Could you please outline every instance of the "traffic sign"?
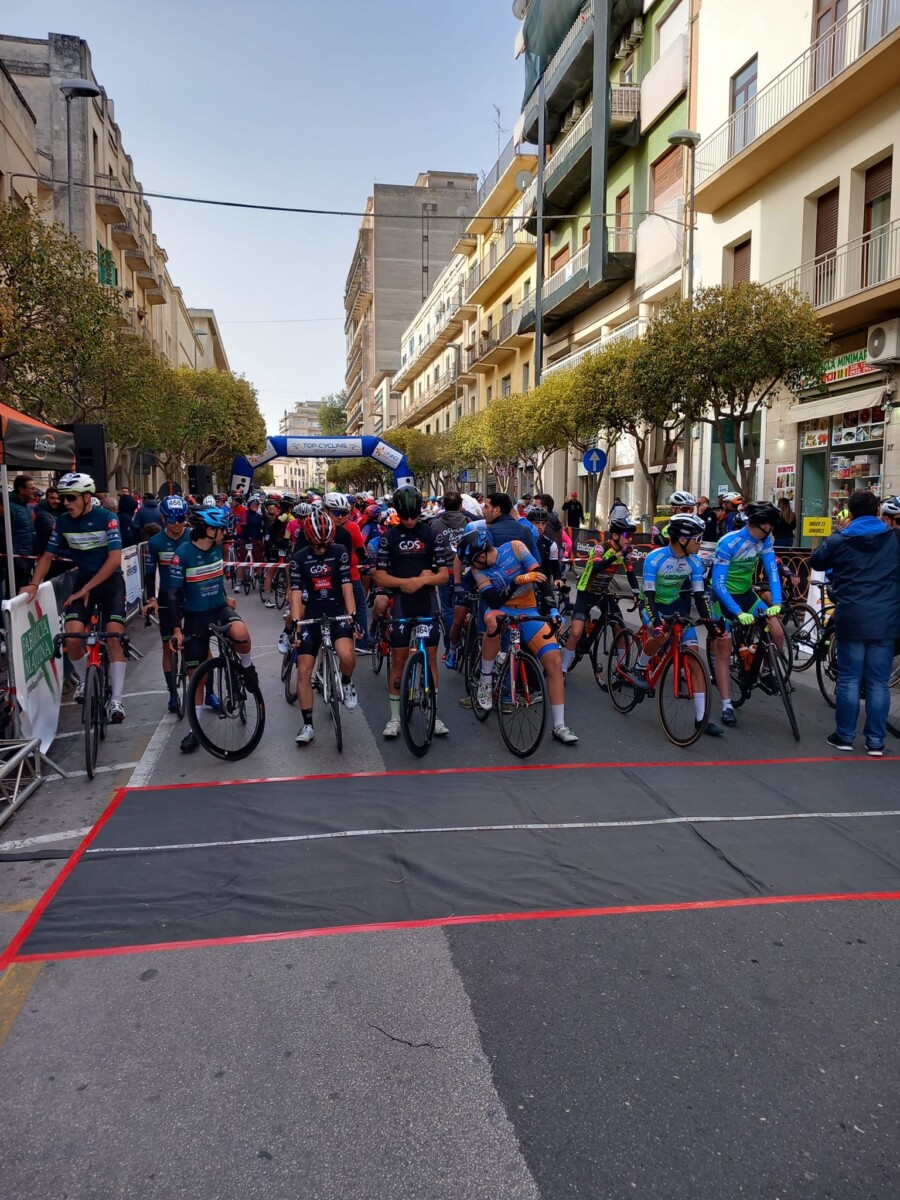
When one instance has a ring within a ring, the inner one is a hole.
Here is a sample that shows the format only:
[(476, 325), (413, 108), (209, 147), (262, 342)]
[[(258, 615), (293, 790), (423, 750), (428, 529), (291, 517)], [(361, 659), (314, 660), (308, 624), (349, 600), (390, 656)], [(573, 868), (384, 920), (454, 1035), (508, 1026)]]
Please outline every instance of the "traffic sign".
[(583, 465), (587, 472), (591, 474), (598, 474), (602, 472), (607, 464), (607, 455), (604, 451), (597, 448), (593, 448), (586, 451), (583, 457)]

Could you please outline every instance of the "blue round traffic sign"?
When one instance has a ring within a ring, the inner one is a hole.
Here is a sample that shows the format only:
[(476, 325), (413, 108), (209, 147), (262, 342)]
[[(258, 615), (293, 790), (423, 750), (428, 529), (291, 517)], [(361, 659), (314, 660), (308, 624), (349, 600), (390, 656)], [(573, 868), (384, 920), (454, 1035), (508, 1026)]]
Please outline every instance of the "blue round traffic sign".
[(607, 464), (607, 454), (602, 450), (598, 448), (587, 449), (583, 457), (583, 467), (591, 474), (598, 474), (602, 472)]

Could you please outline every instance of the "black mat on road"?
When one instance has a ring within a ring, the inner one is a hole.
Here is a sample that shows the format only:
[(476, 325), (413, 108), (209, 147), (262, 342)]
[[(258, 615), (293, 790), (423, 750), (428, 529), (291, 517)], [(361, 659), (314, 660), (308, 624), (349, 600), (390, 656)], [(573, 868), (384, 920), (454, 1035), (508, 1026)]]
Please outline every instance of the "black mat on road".
[[(706, 767), (633, 767), (333, 778), (127, 792), (18, 952), (27, 955), (247, 936), (291, 931), (487, 914), (673, 903), (771, 895), (900, 890), (900, 818), (892, 817), (530, 830), (484, 829), (491, 825), (610, 821), (666, 821), (678, 816), (832, 812), (897, 807), (896, 764), (841, 762)], [(426, 831), (243, 845), (197, 846), (206, 843), (386, 829)], [(481, 826), (467, 831), (429, 831), (441, 827)]]

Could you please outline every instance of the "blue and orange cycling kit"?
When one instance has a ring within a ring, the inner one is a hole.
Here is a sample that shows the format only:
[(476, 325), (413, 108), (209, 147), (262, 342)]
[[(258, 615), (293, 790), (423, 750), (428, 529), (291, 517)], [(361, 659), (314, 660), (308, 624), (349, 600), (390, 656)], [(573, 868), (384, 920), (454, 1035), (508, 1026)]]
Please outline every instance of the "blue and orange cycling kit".
[[(645, 560), (643, 574), (643, 592), (644, 604), (640, 615), (645, 625), (659, 624), (661, 618), (676, 616), (687, 618), (690, 614), (692, 594), (699, 614), (705, 621), (711, 618), (706, 600), (703, 564), (698, 555), (690, 554), (679, 557), (672, 551), (671, 546), (665, 546), (651, 552)], [(688, 627), (683, 636), (683, 641), (696, 641), (696, 631)], [(684, 590), (687, 582), (691, 590)]]
[(766, 576), (773, 606), (782, 604), (782, 591), (772, 535), (768, 535), (761, 540), (752, 536), (748, 526), (725, 535), (717, 544), (712, 576), (713, 595), (726, 616), (737, 617), (743, 612), (757, 614), (768, 607), (753, 590), (758, 565), (761, 560)]
[[(483, 569), (474, 569), (472, 573), (478, 589), (494, 610), (519, 619), (523, 644), (539, 659), (550, 650), (558, 650), (559, 646), (539, 611), (533, 581), (516, 584), (517, 578), (540, 571), (540, 565), (522, 542), (512, 541), (497, 547), (497, 561)], [(503, 600), (498, 604), (493, 602)]]

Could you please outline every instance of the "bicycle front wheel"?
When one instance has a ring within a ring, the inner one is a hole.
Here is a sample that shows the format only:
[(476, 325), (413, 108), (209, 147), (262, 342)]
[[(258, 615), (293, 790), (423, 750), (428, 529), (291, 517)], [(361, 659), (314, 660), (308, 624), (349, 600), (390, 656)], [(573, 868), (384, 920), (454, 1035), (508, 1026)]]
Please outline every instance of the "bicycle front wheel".
[(615, 618), (601, 621), (591, 646), (591, 661), (596, 683), (602, 691), (608, 692), (607, 670), (610, 650), (615, 640), (624, 629), (624, 624)]
[(278, 609), (283, 609), (287, 601), (287, 569), (281, 565), (276, 572), (273, 584), (273, 592), (276, 605)]
[[(697, 741), (705, 731), (708, 722), (711, 702), (707, 671), (698, 654), (691, 648), (679, 648), (678, 653), (678, 669), (676, 673), (676, 653), (672, 653), (664, 667), (657, 688), (657, 701), (660, 720), (667, 737), (674, 744), (680, 747), (688, 747)], [(703, 696), (701, 716), (697, 711), (700, 706), (697, 698)]]
[(185, 714), (188, 682), (183, 649), (178, 651), (172, 650), (172, 675), (174, 679), (177, 708), (177, 719), (182, 720)]
[(795, 741), (800, 742), (800, 733), (793, 706), (784, 667), (784, 659), (770, 639), (767, 648), (767, 656), (769, 669), (771, 673), (775, 692), (780, 695)]
[(285, 658), (282, 670), (282, 676), (284, 684), (284, 693), (286, 702), (291, 705), (295, 704), (298, 699), (297, 687), (298, 679), (297, 663), (298, 653), (296, 648), (291, 648)]
[[(222, 655), (202, 663), (192, 676), (188, 693), (188, 717), (191, 728), (203, 748), (216, 757), (229, 761), (240, 760), (252, 753), (259, 743), (265, 727), (265, 707), (263, 698), (257, 686), (251, 687), (238, 668)], [(220, 702), (218, 710), (209, 709), (205, 703), (207, 683)]]
[(807, 670), (815, 663), (817, 645), (821, 631), (821, 626), (818, 615), (811, 606), (798, 602), (790, 605), (784, 612), (781, 619), (791, 647), (792, 669), (800, 673)]
[(371, 649), (371, 664), (373, 672), (376, 676), (380, 673), (385, 657), (384, 653), (383, 630), (378, 626)]
[(837, 647), (833, 624), (825, 626), (817, 648), (816, 657), (816, 673), (819, 689), (827, 704), (832, 708), (836, 708), (836, 692), (838, 676), (837, 653)]
[(83, 707), (83, 714), (85, 741), (85, 763), (88, 779), (94, 779), (100, 738), (102, 701), (100, 671), (96, 666), (88, 666), (85, 676)]
[(403, 668), (400, 687), (400, 718), (403, 735), (410, 752), (417, 757), (423, 757), (429, 749), (433, 736), (436, 718), (436, 707), (433, 682), (429, 675), (426, 657), (422, 650), (411, 653)]
[(537, 749), (543, 738), (547, 722), (548, 702), (546, 683), (543, 671), (536, 657), (526, 649), (510, 653), (502, 668), (499, 687), (498, 716), (501, 734), (508, 749), (517, 757), (524, 758), (531, 756)]
[(471, 702), (471, 709), (476, 718), (483, 723), (488, 719), (491, 709), (479, 707), (477, 696), (481, 672), (482, 635), (478, 634), (475, 638), (471, 648), (471, 652), (466, 667), (466, 686), (468, 695)]
[(613, 705), (619, 712), (626, 714), (634, 709), (640, 698), (634, 680), (633, 672), (640, 652), (640, 643), (636, 636), (623, 628), (613, 638), (607, 661), (607, 692)]
[(333, 654), (324, 654), (322, 665), (323, 687), (323, 695), (331, 717), (334, 728), (338, 753), (342, 751), (343, 746), (341, 719), (341, 687), (336, 660)]

